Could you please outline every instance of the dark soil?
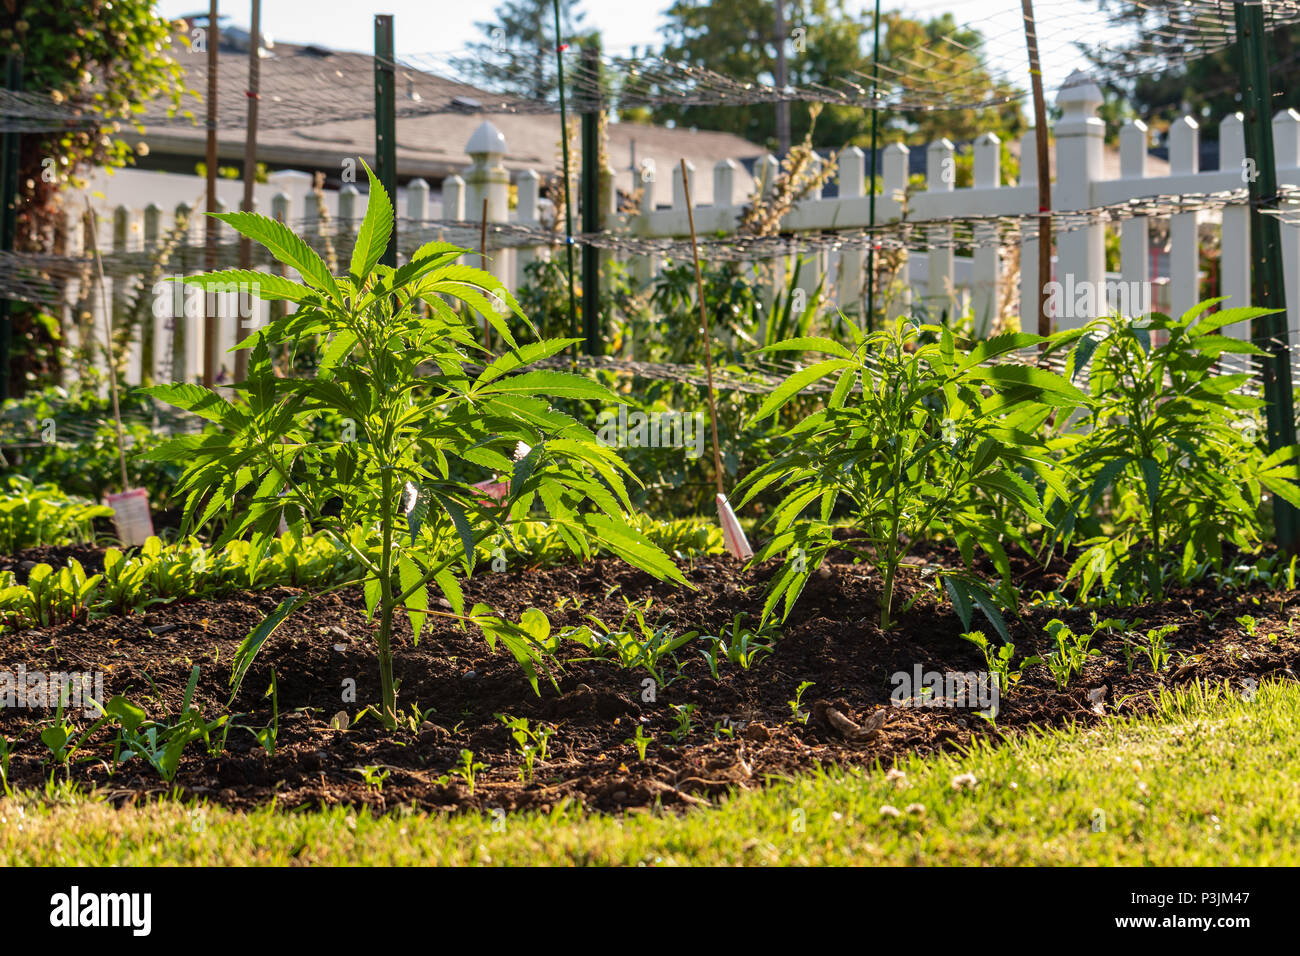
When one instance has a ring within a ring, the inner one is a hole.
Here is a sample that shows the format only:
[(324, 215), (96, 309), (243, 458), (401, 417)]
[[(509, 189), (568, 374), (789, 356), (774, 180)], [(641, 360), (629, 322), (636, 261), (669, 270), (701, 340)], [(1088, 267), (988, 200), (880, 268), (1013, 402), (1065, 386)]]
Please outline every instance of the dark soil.
[[(1291, 620), (1300, 592), (1188, 590), (1159, 604), (1111, 610), (1101, 615), (1144, 620), (1143, 629), (1174, 623), (1169, 666), (1157, 674), (1140, 654), (1128, 672), (1120, 638), (1100, 633), (1092, 645), (1103, 652), (1061, 693), (1044, 666), (1033, 667), (1001, 701), (995, 724), (970, 707), (891, 707), (897, 673), (983, 671), (978, 649), (960, 638), (961, 624), (914, 567), (904, 575), (896, 608), (923, 592), (889, 634), (877, 627), (879, 577), (866, 566), (833, 562), (812, 579), (771, 654), (747, 669), (723, 662), (716, 681), (695, 644), (679, 651), (680, 673), (667, 666), (664, 684), (648, 693), (646, 672), (592, 659), (576, 643), (560, 651), (558, 689), (543, 680), (536, 696), (508, 651), (490, 651), (480, 634), (431, 618), (417, 647), (404, 620), (395, 655), (401, 708), (426, 711), (396, 733), (385, 732), (371, 714), (347, 731), (330, 729), (330, 717), (341, 709), (354, 716), (380, 695), (372, 631), (359, 592), (321, 596), (287, 621), (266, 646), (243, 685), (225, 752), (212, 756), (192, 744), (175, 781), (182, 793), (234, 807), (363, 804), (379, 810), (409, 803), (430, 809), (545, 808), (566, 799), (606, 811), (689, 805), (825, 765), (887, 765), (900, 756), (961, 748), (973, 739), (1150, 710), (1151, 692), (1201, 679), (1246, 688), (1270, 678), (1293, 679), (1300, 648)], [(195, 702), (212, 719), (224, 711), (233, 652), (244, 636), (293, 591), (277, 590), (160, 606), (142, 615), (79, 621), (0, 636), (0, 670), (105, 672), (105, 695), (123, 693), (155, 717), (178, 713), (192, 664), (202, 666)], [(741, 612), (757, 617), (770, 567), (747, 573), (728, 558), (708, 558), (686, 570), (696, 590), (676, 589), (612, 559), (550, 570), (478, 575), (466, 584), (466, 604), (484, 600), (514, 620), (529, 606), (547, 612), (554, 628), (585, 623), (589, 613), (615, 627), (631, 602), (653, 598), (647, 621), (717, 634)], [(38, 734), (50, 711), (0, 709), (0, 732), (19, 743), (9, 770), (11, 786), (36, 787), (65, 776), (122, 800), (172, 789), (138, 758), (111, 773), (104, 759), (52, 768)], [(522, 759), (499, 713), (555, 727), (548, 757), (528, 783), (521, 780)], [(1038, 608), (1010, 624), (1018, 658), (1050, 649), (1042, 626), (1055, 616), (1088, 633), (1088, 612)], [(75, 555), (91, 574), (102, 564), (97, 551), (81, 548), (28, 552), (0, 561), (0, 569)], [(1024, 595), (1057, 586), (1062, 565), (1046, 572), (1022, 556), (1013, 564)], [(279, 730), (274, 755), (267, 755), (250, 731), (271, 725), (271, 671), (278, 682)], [(464, 749), (483, 765), (472, 791), (453, 771)], [(838, 714), (861, 726), (884, 708), (883, 729), (858, 741)], [(629, 742), (640, 723), (651, 740), (643, 762)], [(676, 705), (694, 706), (688, 730), (677, 739)], [(806, 722), (795, 718), (790, 704), (803, 681), (813, 682), (802, 698)], [(389, 773), (378, 790), (362, 778), (367, 766)], [(936, 550), (924, 557), (953, 565), (956, 557)], [(1254, 636), (1235, 619), (1246, 614), (1256, 620)], [(105, 758), (107, 734), (89, 749)], [(343, 698), (355, 680), (355, 703)]]

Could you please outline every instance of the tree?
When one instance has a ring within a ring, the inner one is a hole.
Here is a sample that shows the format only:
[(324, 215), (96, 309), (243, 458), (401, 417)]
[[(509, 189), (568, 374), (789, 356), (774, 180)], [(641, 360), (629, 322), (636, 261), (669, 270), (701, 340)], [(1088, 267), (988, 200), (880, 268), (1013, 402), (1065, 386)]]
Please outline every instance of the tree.
[[(716, 4), (677, 0), (666, 12), (667, 21), (662, 57), (707, 69), (739, 81), (773, 83), (776, 63), (775, 13), (773, 3)], [(785, 11), (788, 82), (795, 86), (860, 69), (864, 58), (858, 37), (861, 28), (844, 10), (842, 0), (787, 0)], [(682, 107), (669, 103), (654, 109), (654, 120), (731, 132), (755, 142), (775, 147), (775, 107), (769, 103)], [(842, 146), (857, 130), (859, 119), (826, 109), (818, 121), (815, 145)], [(807, 134), (811, 123), (806, 103), (790, 104), (791, 140), (797, 142)]]
[[(476, 27), (487, 37), (487, 41), (468, 45), (472, 55), (456, 64), (470, 76), (493, 90), (531, 99), (548, 99), (557, 93), (556, 76), (551, 69), (556, 47), (553, 0), (505, 0), (495, 11), (496, 21), (476, 23)], [(586, 14), (578, 8), (578, 0), (559, 0), (565, 41), (583, 45), (599, 36), (595, 31), (576, 33)]]
[[(904, 101), (922, 98), (949, 105), (940, 109), (908, 109), (882, 114), (882, 141), (922, 145), (945, 137), (957, 143), (972, 140), (986, 131), (998, 134), (1005, 143), (1025, 130), (1018, 89), (994, 77), (980, 51), (984, 38), (978, 31), (958, 24), (950, 12), (925, 22), (910, 19), (897, 12), (886, 12), (881, 15), (882, 35), (882, 88), (887, 88), (884, 78), (889, 77), (902, 88)], [(1006, 98), (1005, 103), (985, 108), (959, 105)], [(863, 72), (870, 73), (870, 61)]]
[(173, 24), (154, 13), (152, 0), (86, 0), (77, 4), (52, 4), (42, 0), (1, 0), (0, 5), (0, 38), (6, 53), (22, 56), (24, 90), (43, 94), (81, 114), (94, 114), (102, 122), (66, 130), (22, 135), (17, 246), (21, 249), (48, 250), (52, 237), (52, 216), (59, 191), (90, 166), (120, 167), (128, 164), (136, 150), (125, 136), (136, 106), (160, 96), (179, 106), (184, 72), (173, 56)]
[[(42, 94), (80, 114), (92, 114), (98, 122), (62, 130), (21, 135), (15, 247), (18, 251), (61, 252), (62, 190), (92, 165), (113, 168), (129, 164), (137, 149), (126, 138), (133, 126), (130, 119), (137, 105), (159, 97), (178, 106), (183, 89), (183, 71), (173, 56), (173, 24), (154, 13), (152, 0), (85, 0), (76, 4), (51, 3), (45, 0), (0, 0), (0, 47), (7, 55), (21, 55), (23, 90)], [(38, 364), (36, 351), (48, 334), (48, 321), (41, 321), (33, 308), (15, 303), (13, 344), (18, 347), (35, 337), (21, 363), (27, 367), (0, 371), (11, 375), (11, 394), (18, 393), (29, 379), (50, 369), (48, 357)]]
[[(1172, 121), (1185, 114), (1214, 118), (1201, 135), (1217, 138), (1217, 121), (1240, 109), (1240, 54), (1235, 43), (1219, 51), (1185, 61), (1161, 62), (1160, 50), (1151, 43), (1150, 37), (1181, 37), (1189, 41), (1176, 44), (1180, 52), (1190, 46), (1191, 31), (1203, 25), (1186, 19), (1192, 14), (1160, 6), (1152, 8), (1110, 0), (1099, 0), (1099, 7), (1106, 13), (1115, 34), (1121, 31), (1130, 41), (1100, 45), (1081, 43), (1077, 45), (1094, 66), (1107, 97), (1125, 101), (1139, 117), (1155, 129), (1166, 129)], [(1279, 29), (1266, 35), (1272, 67), (1273, 109), (1300, 108), (1300, 44), (1289, 29)], [(1223, 29), (1232, 34), (1231, 7), (1225, 7)]]
[[(773, 83), (776, 55), (774, 6), (769, 2), (746, 4), (708, 4), (693, 0), (677, 0), (669, 10), (663, 56), (748, 82)], [(977, 31), (959, 28), (950, 14), (924, 22), (892, 13), (882, 14), (881, 89), (888, 91), (893, 69), (906, 72), (909, 89), (947, 89), (953, 101), (995, 94), (1015, 95), (1015, 89), (995, 81), (978, 51), (982, 38)], [(848, 13), (842, 0), (787, 0), (787, 71), (791, 86), (822, 84), (836, 88), (844, 78), (867, 87), (872, 67), (870, 12), (860, 20)], [(882, 143), (898, 140), (916, 144), (944, 136), (960, 141), (990, 130), (1006, 137), (1018, 133), (1022, 127), (1018, 100), (991, 109), (893, 111), (882, 114)], [(668, 104), (655, 109), (655, 120), (729, 131), (770, 147), (775, 145), (775, 110), (770, 102), (757, 104), (684, 107)], [(869, 146), (870, 113), (859, 106), (826, 105), (815, 126), (815, 147)], [(791, 103), (791, 138), (798, 142), (811, 127), (808, 103)]]

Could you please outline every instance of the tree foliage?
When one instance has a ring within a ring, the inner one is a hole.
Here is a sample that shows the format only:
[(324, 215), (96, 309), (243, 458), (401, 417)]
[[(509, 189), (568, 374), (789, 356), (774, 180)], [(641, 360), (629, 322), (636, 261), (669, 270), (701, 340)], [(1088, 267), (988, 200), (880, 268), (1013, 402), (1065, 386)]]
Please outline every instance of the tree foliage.
[[(21, 135), (15, 245), (18, 251), (58, 252), (63, 242), (60, 191), (90, 167), (117, 168), (128, 164), (143, 144), (128, 139), (132, 116), (141, 111), (141, 104), (160, 97), (178, 107), (183, 91), (183, 69), (172, 54), (174, 25), (154, 12), (152, 0), (84, 0), (75, 4), (40, 0), (4, 0), (0, 5), (0, 46), (8, 56), (22, 56), (22, 83), (25, 91), (45, 93), (78, 113), (101, 117), (102, 123)], [(11, 394), (21, 392), (26, 383), (51, 371), (50, 320), (40, 321), (31, 306), (16, 305), (13, 318), (16, 353), (10, 367)]]
[[(773, 83), (777, 55), (773, 4), (709, 4), (691, 0), (677, 0), (669, 9), (663, 55), (744, 81)], [(788, 0), (786, 7), (786, 47), (788, 82), (795, 87), (818, 83), (832, 85), (847, 77), (862, 83), (872, 70), (870, 11), (860, 19), (849, 13), (842, 0)], [(881, 64), (907, 71), (912, 86), (933, 87), (949, 83), (954, 72), (968, 78), (961, 96), (984, 90), (1012, 90), (997, 84), (979, 53), (980, 33), (959, 27), (950, 13), (923, 23), (896, 12), (882, 14)], [(932, 112), (918, 110), (883, 114), (881, 143), (896, 141), (919, 144), (944, 136), (961, 142), (988, 130), (1007, 138), (1023, 129), (1018, 101), (996, 109)], [(775, 108), (770, 104), (681, 107), (667, 104), (654, 110), (654, 120), (728, 131), (765, 145), (775, 145)], [(857, 107), (826, 105), (817, 121), (813, 139), (815, 147), (869, 146), (870, 112)], [(813, 126), (808, 104), (791, 103), (791, 139), (798, 142)], [(934, 46), (943, 37), (954, 42)], [(889, 72), (882, 69), (882, 89)]]
[[(556, 75), (552, 69), (556, 43), (553, 5), (552, 0), (505, 0), (494, 10), (495, 20), (475, 23), (487, 40), (469, 45), (470, 55), (460, 65), (469, 75), (492, 89), (531, 99), (546, 99), (556, 94)], [(577, 32), (586, 14), (578, 8), (578, 0), (561, 0), (560, 9), (565, 43), (582, 45), (598, 37), (595, 31)]]
[[(1127, 103), (1135, 114), (1156, 129), (1166, 129), (1172, 121), (1187, 113), (1214, 118), (1201, 135), (1217, 139), (1217, 121), (1241, 109), (1240, 51), (1235, 43), (1217, 52), (1180, 63), (1170, 63), (1158, 69), (1143, 70), (1130, 77), (1117, 77), (1117, 65), (1130, 64), (1141, 51), (1148, 49), (1150, 36), (1187, 27), (1179, 21), (1190, 14), (1166, 7), (1151, 8), (1108, 0), (1097, 0), (1111, 23), (1110, 36), (1121, 32), (1130, 39), (1122, 43), (1094, 44), (1081, 42), (1078, 47), (1099, 70), (1109, 100)], [(1265, 35), (1265, 41), (1272, 66), (1273, 111), (1300, 107), (1300, 44), (1291, 30), (1281, 29)]]

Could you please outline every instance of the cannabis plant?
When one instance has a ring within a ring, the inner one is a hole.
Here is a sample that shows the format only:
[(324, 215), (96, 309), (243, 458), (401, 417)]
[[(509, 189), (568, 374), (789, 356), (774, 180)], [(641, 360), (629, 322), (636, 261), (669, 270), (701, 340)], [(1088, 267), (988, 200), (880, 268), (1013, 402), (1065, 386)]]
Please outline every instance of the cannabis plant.
[[(503, 317), (511, 312), (532, 328), (498, 278), (455, 261), (467, 251), (438, 241), (422, 246), (398, 269), (378, 264), (393, 226), (393, 206), (374, 174), (347, 275), (335, 276), (308, 243), (277, 221), (242, 211), (217, 217), (297, 271), (302, 281), (232, 269), (183, 279), (209, 291), (243, 283), (263, 299), (290, 302), (295, 311), (256, 330), (240, 345), (251, 349), (248, 379), (235, 387), (233, 401), (191, 384), (152, 386), (147, 392), (213, 423), (203, 434), (181, 436), (151, 454), (185, 462), (186, 531), (194, 531), (224, 512), (228, 523), (218, 544), (250, 534), (255, 555), (265, 552), (283, 517), (296, 537), (309, 529), (331, 536), (355, 561), (368, 612), (376, 617), (382, 720), (392, 728), (397, 712), (392, 653), (395, 613), (405, 611), (417, 642), (430, 614), (480, 624), (490, 645), (501, 639), (524, 668), (534, 688), (546, 655), (527, 631), (496, 619), (483, 604), (466, 613), (460, 580), (475, 569), (475, 548), (540, 510), (573, 552), (586, 557), (600, 546), (660, 578), (684, 581), (666, 555), (628, 525), (627, 467), (584, 426), (549, 406), (550, 396), (620, 402), (607, 388), (575, 375), (531, 367), (571, 345), (572, 339), (517, 343)], [(248, 636), (237, 655), (232, 680), (236, 691), (255, 654), (279, 624), (314, 595), (312, 590), (286, 601)], [(325, 342), (315, 378), (278, 377), (271, 354), (309, 337)], [(313, 420), (330, 415), (351, 425), (333, 440), (314, 438)], [(480, 320), (490, 325), (505, 348), (494, 356), (481, 345)], [(452, 612), (430, 610), (429, 585), (441, 592)], [(474, 486), (496, 478), (496, 496)]]
[[(845, 323), (853, 348), (825, 338), (797, 338), (763, 349), (801, 351), (830, 356), (793, 374), (769, 394), (754, 418), (759, 422), (827, 378), (835, 381), (823, 408), (788, 429), (786, 449), (744, 479), (742, 504), (769, 487), (784, 494), (767, 519), (774, 535), (753, 559), (757, 562), (784, 553), (785, 564), (773, 578), (763, 611), (766, 618), (784, 595), (784, 615), (788, 615), (808, 579), (833, 547), (848, 550), (881, 570), (880, 627), (889, 628), (899, 567), (911, 548), (939, 530), (953, 536), (969, 564), (977, 546), (989, 554), (1006, 576), (1010, 576), (1002, 541), (1007, 532), (1006, 506), (1037, 521), (1043, 517), (1034, 481), (1065, 491), (1037, 433), (1055, 406), (1072, 406), (1086, 397), (1075, 386), (1040, 368), (1017, 363), (991, 364), (991, 360), (1022, 347), (1057, 341), (1019, 333), (995, 337), (963, 353), (948, 328), (918, 326), (901, 319), (869, 335)], [(850, 526), (838, 535), (832, 521), (843, 513)]]
[[(1098, 585), (1161, 598), (1170, 569), (1184, 576), (1206, 562), (1221, 567), (1224, 543), (1251, 550), (1260, 542), (1260, 499), (1264, 490), (1300, 506), (1295, 460), (1300, 448), (1286, 446), (1269, 455), (1254, 422), (1264, 399), (1242, 391), (1250, 376), (1219, 370), (1223, 354), (1263, 355), (1253, 344), (1219, 334), (1222, 327), (1268, 314), (1268, 309), (1242, 308), (1208, 311), (1222, 299), (1203, 301), (1178, 319), (1157, 313), (1141, 320), (1113, 317), (1090, 324), (1070, 354), (1067, 368), (1071, 376), (1088, 371), (1091, 398), (1085, 418), (1065, 424), (1059, 441), (1064, 463), (1081, 478), (1049, 535), (1050, 543), (1071, 543), (1080, 549), (1069, 576), (1080, 581), (1081, 595)], [(1109, 495), (1106, 525), (1088, 520)]]

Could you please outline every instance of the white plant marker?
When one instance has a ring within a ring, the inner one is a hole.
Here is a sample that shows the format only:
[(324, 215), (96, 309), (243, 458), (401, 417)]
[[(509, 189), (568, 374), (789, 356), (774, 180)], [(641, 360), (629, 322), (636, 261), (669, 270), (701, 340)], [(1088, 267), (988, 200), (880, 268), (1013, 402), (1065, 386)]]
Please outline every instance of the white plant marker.
[(734, 557), (740, 560), (748, 560), (753, 557), (753, 552), (734, 512), (724, 494), (718, 493), (716, 497), (717, 508), (727, 550)]

